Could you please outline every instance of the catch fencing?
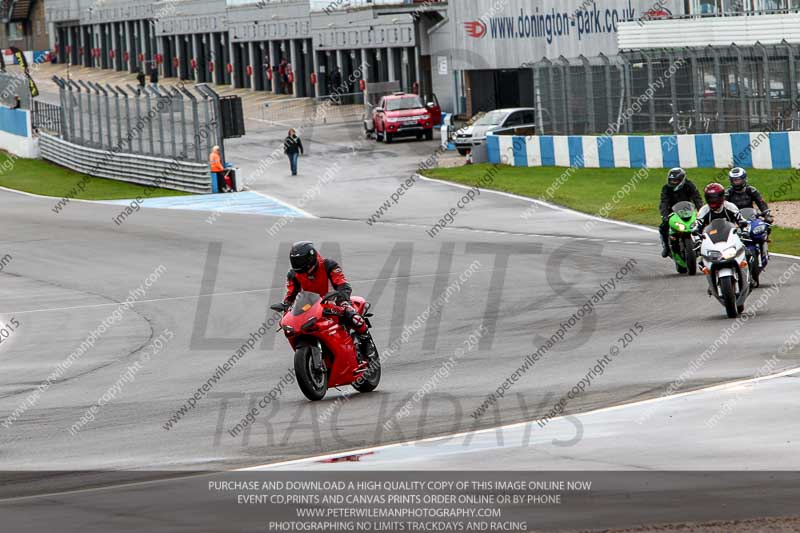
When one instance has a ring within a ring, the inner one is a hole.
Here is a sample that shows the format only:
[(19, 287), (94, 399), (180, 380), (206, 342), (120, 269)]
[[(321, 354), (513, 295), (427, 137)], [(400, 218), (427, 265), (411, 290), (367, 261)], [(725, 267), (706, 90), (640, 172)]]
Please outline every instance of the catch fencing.
[(69, 80), (53, 77), (60, 89), (60, 134), (63, 139), (73, 144), (95, 149), (160, 158), (170, 158), (182, 161), (206, 162), (212, 147), (222, 143), (218, 105), (207, 86), (204, 91), (188, 88), (182, 84), (171, 86), (164, 85), (140, 87), (103, 85), (83, 80)]
[(61, 135), (61, 107), (37, 100), (33, 100), (33, 107), (32, 119), (34, 131), (44, 131)]
[(798, 102), (798, 81), (800, 77), (800, 45), (784, 43), (777, 45), (711, 47), (627, 52), (614, 56), (599, 55), (593, 58), (543, 60), (530, 64), (535, 90), (538, 133), (552, 135), (616, 134), (694, 134), (769, 131), (800, 131), (800, 106)]

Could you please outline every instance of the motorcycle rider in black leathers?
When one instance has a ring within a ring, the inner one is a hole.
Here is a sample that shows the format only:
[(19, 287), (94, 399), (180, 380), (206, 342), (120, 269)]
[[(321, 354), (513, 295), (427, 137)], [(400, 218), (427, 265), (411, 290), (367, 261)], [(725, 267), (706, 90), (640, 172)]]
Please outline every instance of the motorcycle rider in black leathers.
[(765, 222), (772, 224), (774, 220), (770, 213), (769, 206), (759, 191), (754, 187), (749, 185), (747, 181), (747, 173), (743, 168), (735, 167), (729, 173), (729, 179), (731, 186), (726, 190), (725, 199), (729, 202), (737, 206), (738, 210), (756, 207), (761, 214)]
[(693, 203), (697, 209), (701, 208), (703, 204), (700, 194), (694, 183), (687, 179), (685, 170), (681, 168), (674, 168), (669, 171), (667, 178), (667, 183), (662, 188), (661, 193), (659, 210), (662, 217), (662, 222), (659, 228), (662, 246), (662, 257), (667, 257), (670, 255), (669, 244), (669, 221), (672, 211), (672, 206), (683, 201), (688, 201)]

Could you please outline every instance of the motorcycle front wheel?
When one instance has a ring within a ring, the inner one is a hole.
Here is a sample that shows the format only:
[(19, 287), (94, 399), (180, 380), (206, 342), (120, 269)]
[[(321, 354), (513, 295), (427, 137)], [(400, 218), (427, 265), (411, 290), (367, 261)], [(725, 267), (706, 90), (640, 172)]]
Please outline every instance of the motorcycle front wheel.
[(328, 387), (328, 376), (327, 372), (314, 370), (312, 355), (313, 348), (309, 346), (299, 346), (295, 352), (294, 361), (295, 373), (299, 388), (308, 399), (312, 401), (319, 401), (326, 395)]
[(728, 277), (724, 277), (719, 280), (720, 290), (728, 318), (738, 318), (738, 311), (736, 301), (736, 294), (734, 289), (733, 278), (729, 276)]
[(691, 240), (684, 240), (684, 256), (687, 266), (687, 271), (690, 276), (695, 276), (697, 273), (697, 260), (695, 250)]

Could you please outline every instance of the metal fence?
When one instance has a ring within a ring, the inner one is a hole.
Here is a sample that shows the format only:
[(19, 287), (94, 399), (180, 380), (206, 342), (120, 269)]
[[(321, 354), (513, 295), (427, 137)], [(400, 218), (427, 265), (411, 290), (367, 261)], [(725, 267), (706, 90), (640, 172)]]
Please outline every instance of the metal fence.
[(61, 109), (59, 106), (39, 101), (40, 100), (34, 100), (32, 119), (33, 127), (35, 131), (44, 131), (61, 135)]
[(61, 138), (71, 143), (91, 148), (120, 153), (134, 154), (187, 161), (206, 162), (212, 147), (222, 143), (217, 103), (207, 92), (188, 88), (182, 84), (171, 86), (148, 86), (143, 89), (129, 85), (123, 86), (101, 85), (93, 82), (69, 80), (53, 77), (60, 89)]
[(544, 60), (531, 65), (535, 91), (538, 133), (545, 134), (662, 133), (678, 134), (800, 130), (800, 104), (798, 100), (800, 73), (800, 45), (783, 44), (773, 46), (689, 48), (632, 52), (610, 57), (601, 54), (595, 58)]

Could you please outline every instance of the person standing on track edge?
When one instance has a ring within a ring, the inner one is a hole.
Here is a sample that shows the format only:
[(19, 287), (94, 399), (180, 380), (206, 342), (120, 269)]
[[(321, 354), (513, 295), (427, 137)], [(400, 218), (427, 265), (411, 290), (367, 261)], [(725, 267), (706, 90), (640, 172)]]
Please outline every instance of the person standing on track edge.
[(298, 161), (300, 154), (304, 154), (304, 151), (301, 139), (296, 135), (296, 131), (293, 129), (289, 129), (288, 135), (284, 141), (284, 153), (288, 156), (290, 163), (290, 167), (292, 176), (296, 176), (298, 172)]
[(214, 146), (209, 157), (210, 171), (214, 174), (218, 189), (221, 192), (231, 192), (231, 188), (227, 183), (228, 179), (229, 179), (225, 172), (225, 168), (222, 164), (220, 146)]
[(662, 245), (662, 257), (666, 258), (670, 255), (669, 238), (669, 220), (672, 210), (672, 206), (679, 202), (686, 201), (692, 202), (698, 210), (703, 206), (703, 202), (699, 192), (694, 183), (687, 179), (685, 170), (681, 168), (677, 167), (670, 170), (667, 177), (667, 184), (664, 185), (661, 192), (659, 209), (662, 217), (662, 221), (659, 227), (659, 232)]

